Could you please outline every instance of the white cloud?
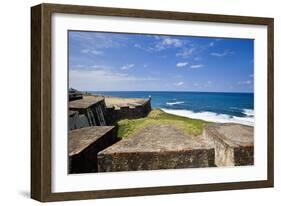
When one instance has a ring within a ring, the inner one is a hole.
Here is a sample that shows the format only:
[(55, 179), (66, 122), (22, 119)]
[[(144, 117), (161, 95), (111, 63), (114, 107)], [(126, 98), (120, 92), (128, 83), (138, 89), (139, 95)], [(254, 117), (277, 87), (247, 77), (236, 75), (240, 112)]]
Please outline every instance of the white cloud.
[(134, 47), (142, 49), (142, 46), (141, 45), (136, 43), (135, 45), (134, 43)]
[(80, 48), (91, 50), (99, 50), (109, 48), (114, 48), (123, 46), (127, 44), (128, 43), (127, 38), (122, 35), (117, 34), (113, 35), (111, 33), (95, 32), (81, 32), (71, 31), (69, 35), (71, 41), (75, 41), (75, 42)]
[(103, 53), (103, 51), (92, 49), (83, 49), (82, 48), (81, 53), (87, 54), (100, 55), (104, 54)]
[(199, 83), (195, 82), (197, 83), (193, 83), (194, 88), (195, 87), (199, 87)]
[(252, 83), (252, 81), (250, 80), (247, 80), (243, 81), (239, 81), (238, 84), (241, 85), (251, 85)]
[(183, 46), (184, 44), (184, 42), (183, 41), (176, 38), (166, 37), (157, 37), (156, 39), (157, 41), (155, 45), (155, 50), (159, 51), (169, 48), (179, 48)]
[(194, 61), (199, 61), (203, 58), (199, 57), (196, 57), (195, 56)]
[(182, 46), (182, 42), (180, 40), (173, 38), (167, 37), (169, 38), (164, 38), (164, 40), (162, 42), (163, 45), (173, 45), (174, 47), (178, 47)]
[(184, 82), (181, 81), (174, 84), (176, 86), (180, 86), (184, 85)]
[(202, 64), (194, 64), (196, 65), (191, 65), (190, 68), (195, 69), (204, 67), (204, 65)]
[(128, 70), (134, 67), (136, 65), (132, 64), (127, 64), (123, 66), (122, 65), (121, 70)]
[(148, 76), (143, 77), (135, 76), (130, 75), (126, 73), (122, 73), (114, 72), (110, 70), (105, 70), (99, 69), (101, 70), (69, 70), (69, 86), (81, 90), (96, 90), (94, 91), (105, 90), (111, 91), (120, 90), (130, 90), (137, 86), (142, 89), (144, 85), (148, 85), (154, 84), (158, 79)]
[(88, 67), (91, 69), (100, 70), (108, 70), (111, 68), (105, 65), (92, 65)]
[(70, 70), (89, 70), (87, 71), (92, 70), (110, 70), (110, 67), (105, 65), (88, 65), (76, 64), (78, 65), (74, 65), (70, 66)]
[(188, 62), (179, 62), (175, 65), (180, 68), (183, 67), (187, 66), (188, 64)]
[(195, 48), (185, 48), (180, 52), (176, 53), (176, 56), (183, 57), (183, 58), (187, 58), (192, 55), (195, 50)]
[(102, 55), (103, 53), (103, 51), (93, 50), (90, 52), (95, 55)]
[(218, 57), (222, 57), (226, 56), (230, 54), (233, 54), (234, 52), (227, 50), (223, 51), (225, 52), (214, 52), (210, 53), (210, 55)]
[(82, 48), (81, 53), (89, 53), (91, 51), (88, 49), (83, 49)]
[(77, 65), (73, 65), (72, 68), (72, 69), (75, 68), (84, 68), (86, 66), (82, 64), (75, 64)]

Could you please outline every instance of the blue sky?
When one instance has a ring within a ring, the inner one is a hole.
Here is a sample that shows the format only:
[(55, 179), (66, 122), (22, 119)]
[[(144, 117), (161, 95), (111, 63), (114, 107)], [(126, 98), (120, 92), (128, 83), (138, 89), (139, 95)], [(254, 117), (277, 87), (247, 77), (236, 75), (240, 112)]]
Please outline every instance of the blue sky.
[(183, 36), (153, 35), (114, 33), (69, 31), (69, 86), (82, 91), (197, 91), (220, 92), (253, 92), (254, 52), (254, 40), (244, 39), (215, 38)]

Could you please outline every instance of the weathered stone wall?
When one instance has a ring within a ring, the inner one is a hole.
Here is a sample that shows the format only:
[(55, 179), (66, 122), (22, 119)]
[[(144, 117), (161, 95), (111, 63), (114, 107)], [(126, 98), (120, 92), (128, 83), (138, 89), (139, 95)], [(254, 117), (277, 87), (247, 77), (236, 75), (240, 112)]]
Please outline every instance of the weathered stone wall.
[(235, 148), (234, 151), (235, 166), (252, 165), (254, 164), (254, 147), (252, 146), (247, 146), (249, 147), (245, 147)]
[(68, 122), (68, 126), (69, 130), (77, 129), (87, 127), (91, 126), (90, 125), (90, 124), (87, 117), (85, 116), (87, 115), (80, 115), (78, 111), (71, 111), (69, 115)]
[[(102, 100), (91, 105), (87, 108), (82, 107), (72, 108), (69, 112), (69, 128), (70, 130), (84, 127), (89, 126), (97, 126), (114, 125), (118, 121), (124, 119), (135, 119), (145, 117), (148, 115), (151, 110), (151, 104), (150, 99), (146, 101), (143, 105), (138, 105), (130, 107), (129, 106), (113, 107), (107, 107), (103, 98)], [(78, 112), (78, 115), (73, 115), (74, 112)]]
[(209, 141), (213, 141), (214, 145), (215, 153), (215, 165), (219, 167), (220, 166), (231, 166), (254, 165), (254, 156), (253, 133), (253, 127), (229, 123), (231, 124), (219, 124), (208, 126), (205, 128), (203, 133), (204, 137), (208, 139)]
[[(69, 112), (69, 130), (81, 128), (89, 126), (103, 126), (108, 125), (107, 122), (107, 114), (106, 109), (105, 102), (106, 101), (102, 100), (92, 105), (87, 108), (72, 108)], [(78, 112), (78, 115), (73, 115), (74, 112)]]
[(170, 169), (189, 168), (210, 167), (214, 166), (214, 149), (200, 149), (198, 150), (193, 150), (171, 151), (148, 152), (122, 153), (111, 153), (111, 154), (100, 152), (98, 155), (98, 172), (107, 172), (126, 171), (149, 170)]
[[(84, 173), (97, 172), (98, 168), (97, 159), (97, 154), (104, 149), (119, 141), (117, 137), (117, 130), (114, 126), (111, 130), (99, 136), (88, 146), (80, 152), (76, 154), (72, 155), (69, 155), (69, 173)], [(83, 147), (83, 141), (87, 141), (88, 136), (83, 137), (83, 130), (81, 133), (81, 139), (78, 140), (81, 144)], [(76, 142), (75, 147), (79, 147), (79, 143)]]
[(111, 107), (106, 109), (107, 122), (110, 124), (113, 124), (118, 121), (124, 119), (133, 119), (142, 118), (147, 116), (151, 110), (151, 100), (149, 99), (142, 105), (138, 105), (133, 107), (125, 106), (118, 108)]

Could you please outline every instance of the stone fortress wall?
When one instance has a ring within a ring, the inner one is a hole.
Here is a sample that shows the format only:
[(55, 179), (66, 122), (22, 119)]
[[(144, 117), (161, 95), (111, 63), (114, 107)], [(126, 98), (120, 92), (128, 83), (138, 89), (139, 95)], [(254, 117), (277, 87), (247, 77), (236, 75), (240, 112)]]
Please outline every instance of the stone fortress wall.
[(113, 124), (118, 121), (124, 119), (135, 119), (142, 118), (147, 116), (151, 110), (151, 99), (149, 99), (145, 101), (140, 105), (130, 106), (112, 107), (108, 107), (106, 113), (108, 118), (108, 122), (109, 124)]
[(151, 99), (126, 99), (89, 95), (83, 95), (72, 89), (69, 98), (68, 125), (69, 134), (68, 137), (69, 146), (68, 150), (69, 162), (69, 173), (79, 173), (98, 172), (98, 165), (97, 158), (99, 152), (114, 144), (120, 140), (117, 136), (117, 129), (116, 125), (117, 121), (124, 119), (135, 119), (147, 116), (151, 109)]
[(119, 141), (117, 134), (117, 129), (116, 122), (123, 119), (135, 119), (146, 117), (151, 110), (151, 99), (129, 98), (121, 98), (87, 95), (80, 97), (74, 94), (74, 100), (69, 102), (69, 146), (68, 151), (70, 168), (68, 173), (105, 172), (143, 170), (168, 169), (185, 168), (223, 166), (229, 166), (254, 165), (254, 144), (253, 127), (236, 124), (210, 124), (205, 127), (202, 136), (195, 139), (182, 135), (181, 132), (167, 125), (161, 125), (151, 130), (147, 128), (141, 133), (130, 138)]
[(120, 102), (120, 98), (105, 97), (99, 96), (91, 96), (87, 95), (82, 97), (81, 99), (77, 99), (69, 102), (69, 130), (77, 129), (90, 126), (104, 126), (115, 125), (116, 122), (123, 119), (135, 119), (139, 118), (146, 117), (151, 110), (151, 99), (133, 99), (133, 103), (128, 100), (128, 103)]

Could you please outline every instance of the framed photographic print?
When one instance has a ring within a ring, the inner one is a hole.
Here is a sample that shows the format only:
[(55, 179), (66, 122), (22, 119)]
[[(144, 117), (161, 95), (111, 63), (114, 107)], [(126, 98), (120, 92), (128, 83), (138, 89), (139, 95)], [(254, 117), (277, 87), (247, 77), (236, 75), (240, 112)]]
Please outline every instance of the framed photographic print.
[(31, 97), (31, 197), (40, 201), (53, 201), (147, 195), (273, 187), (274, 180), (273, 103), (273, 19), (268, 18), (144, 10), (51, 4), (41, 4), (31, 8)]

